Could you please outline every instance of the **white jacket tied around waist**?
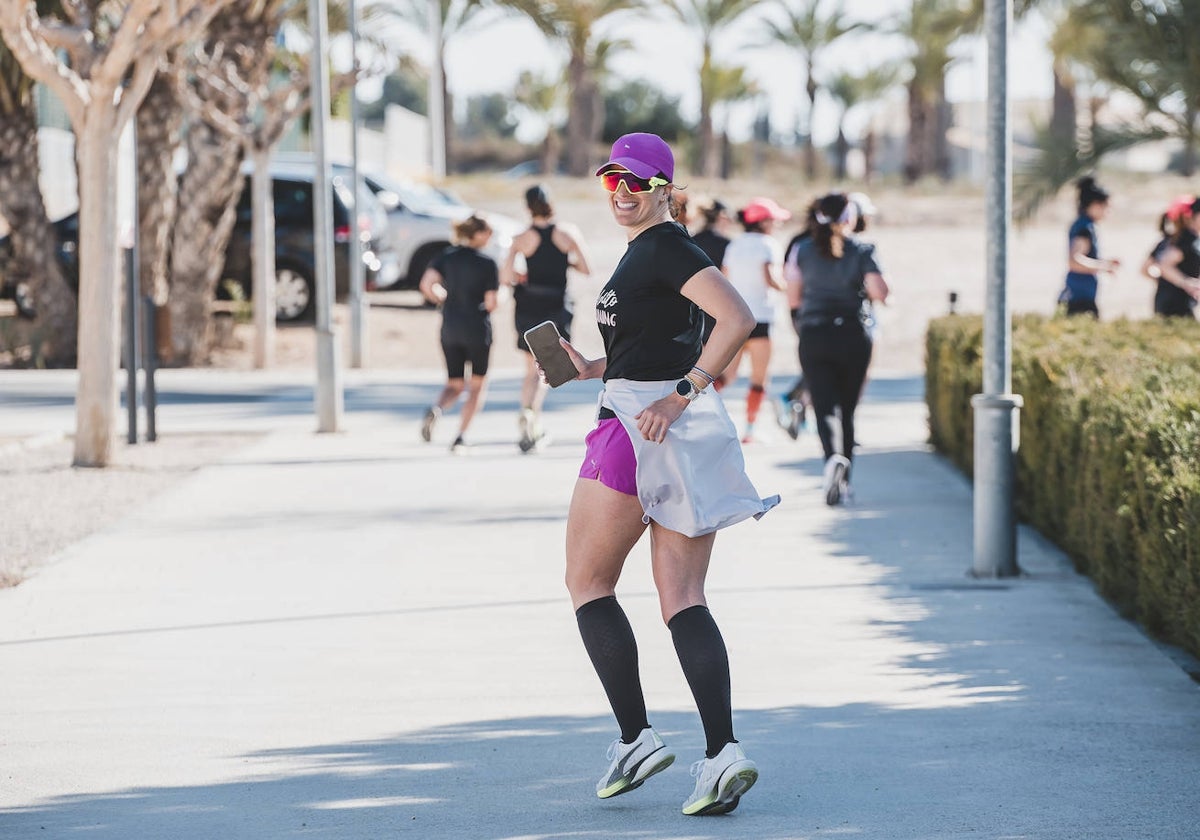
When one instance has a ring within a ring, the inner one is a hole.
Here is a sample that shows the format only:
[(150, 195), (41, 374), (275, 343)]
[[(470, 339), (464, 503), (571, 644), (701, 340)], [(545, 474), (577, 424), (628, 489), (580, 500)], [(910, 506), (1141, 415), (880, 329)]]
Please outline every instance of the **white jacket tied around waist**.
[(735, 428), (719, 395), (709, 390), (693, 401), (671, 426), (663, 444), (646, 441), (638, 431), (635, 417), (646, 406), (675, 391), (676, 381), (641, 382), (623, 379), (608, 380), (600, 399), (620, 419), (631, 440), (637, 458), (636, 479), (639, 499), (645, 512), (644, 523), (653, 520), (668, 529), (693, 537), (704, 535), (752, 517), (760, 518), (780, 501), (780, 495), (761, 498), (745, 472), (745, 462)]

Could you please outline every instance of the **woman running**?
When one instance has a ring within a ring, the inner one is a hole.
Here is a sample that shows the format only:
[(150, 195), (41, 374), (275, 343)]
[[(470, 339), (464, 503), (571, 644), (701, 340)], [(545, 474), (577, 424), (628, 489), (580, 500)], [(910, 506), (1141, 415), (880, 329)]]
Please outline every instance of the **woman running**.
[[(611, 764), (595, 787), (600, 799), (631, 791), (674, 762), (674, 755), (650, 726), (639, 675), (636, 639), (614, 591), (626, 559), (649, 525), (653, 574), (662, 614), (699, 711), (707, 742), (706, 756), (692, 766), (696, 786), (681, 808), (688, 815), (728, 813), (759, 775), (733, 735), (728, 655), (720, 632), (706, 604), (704, 585), (717, 529), (766, 512), (779, 498), (761, 500), (746, 477), (735, 430), (718, 397), (707, 393), (712, 371), (726, 366), (755, 324), (746, 304), (671, 215), (674, 161), (670, 147), (657, 135), (637, 133), (619, 137), (599, 175), (616, 222), (625, 229), (628, 247), (599, 297), (595, 314), (607, 355), (590, 361), (564, 341), (581, 379), (603, 378), (605, 385), (597, 427), (587, 436), (585, 457), (569, 509), (566, 540), (566, 579), (582, 638), (621, 729), (608, 754)], [(703, 345), (700, 308), (717, 316), (710, 342)]]
[[(540, 379), (535, 362), (524, 337), (525, 331), (547, 320), (553, 321), (563, 337), (569, 340), (572, 315), (570, 302), (567, 297), (567, 269), (572, 268), (586, 276), (590, 273), (581, 234), (556, 223), (547, 188), (536, 184), (525, 192), (525, 197), (532, 225), (514, 238), (501, 271), (502, 281), (514, 289), (517, 347), (525, 353), (526, 371), (522, 386), (519, 422), (520, 435), (519, 446), (522, 452), (533, 451), (544, 439), (540, 416), (548, 388)], [(525, 260), (526, 272), (519, 274), (515, 268), (518, 254)]]
[(755, 328), (722, 375), (723, 385), (727, 386), (736, 380), (743, 353), (748, 353), (751, 362), (750, 383), (746, 401), (746, 422), (742, 442), (747, 443), (754, 441), (754, 426), (765, 395), (765, 386), (771, 354), (770, 326), (774, 316), (775, 293), (786, 289), (782, 274), (783, 251), (779, 243), (771, 235), (778, 221), (787, 221), (792, 215), (769, 198), (756, 198), (737, 213), (745, 232), (730, 243), (725, 252), (723, 272), (748, 304), (756, 320)]
[(1157, 259), (1159, 289), (1155, 299), (1155, 313), (1167, 317), (1194, 317), (1192, 310), (1200, 296), (1200, 199), (1195, 199), (1186, 210), (1178, 213), (1174, 231)]
[(870, 303), (886, 301), (889, 290), (874, 255), (874, 246), (862, 243), (851, 237), (858, 219), (854, 206), (844, 193), (831, 193), (818, 200), (810, 210), (809, 227), (812, 236), (798, 244), (794, 251), (795, 270), (792, 295), (799, 312), (800, 337), (799, 352), (825, 458), (823, 489), (827, 505), (836, 505), (847, 496), (855, 442), (854, 416), (872, 354), (873, 343), (870, 328)]
[(1091, 176), (1085, 176), (1077, 181), (1078, 201), (1078, 217), (1069, 229), (1069, 244), (1068, 271), (1065, 287), (1060, 295), (1060, 302), (1066, 303), (1066, 314), (1070, 316), (1085, 314), (1096, 318), (1100, 316), (1097, 304), (1098, 274), (1115, 272), (1120, 264), (1118, 259), (1100, 259), (1095, 225), (1107, 215), (1110, 196)]
[[(426, 299), (442, 307), (441, 343), (446, 362), (448, 379), (436, 403), (426, 410), (419, 433), (425, 442), (431, 441), (435, 424), (443, 412), (455, 404), (465, 389), (468, 395), (462, 407), (459, 431), (451, 446), (451, 451), (459, 455), (467, 451), (464, 437), (475, 414), (483, 405), (492, 336), (490, 314), (497, 306), (498, 272), (496, 261), (481, 252), (491, 238), (492, 230), (488, 223), (476, 214), (454, 225), (455, 244), (434, 258), (422, 277), (419, 287)], [(465, 383), (465, 369), (468, 364), (471, 370), (470, 384)]]

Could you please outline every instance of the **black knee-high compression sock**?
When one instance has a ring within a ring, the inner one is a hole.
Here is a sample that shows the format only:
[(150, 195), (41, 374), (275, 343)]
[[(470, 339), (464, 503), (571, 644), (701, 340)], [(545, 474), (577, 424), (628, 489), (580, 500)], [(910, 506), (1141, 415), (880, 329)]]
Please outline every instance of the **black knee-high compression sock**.
[(727, 743), (735, 741), (733, 736), (729, 663), (726, 648), (718, 627), (706, 606), (697, 605), (681, 611), (671, 618), (668, 623), (681, 666), (695, 699), (707, 741), (707, 757), (714, 758)]
[(576, 610), (577, 624), (586, 649), (603, 686), (621, 731), (621, 738), (624, 743), (632, 743), (648, 724), (644, 697), (640, 681), (636, 640), (626, 615), (614, 596), (607, 596), (585, 603)]

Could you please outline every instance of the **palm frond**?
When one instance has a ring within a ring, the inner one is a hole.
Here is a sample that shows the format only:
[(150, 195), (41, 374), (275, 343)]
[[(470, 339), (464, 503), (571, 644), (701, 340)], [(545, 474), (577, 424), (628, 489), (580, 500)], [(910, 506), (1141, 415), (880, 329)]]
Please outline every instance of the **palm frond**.
[(1159, 126), (1126, 124), (1113, 127), (1095, 126), (1090, 149), (1079, 151), (1073, 139), (1065, 140), (1055, 136), (1048, 125), (1037, 127), (1037, 151), (1014, 170), (1014, 218), (1019, 224), (1031, 220), (1042, 206), (1062, 189), (1082, 175), (1096, 169), (1104, 157), (1139, 145), (1164, 139), (1169, 133)]

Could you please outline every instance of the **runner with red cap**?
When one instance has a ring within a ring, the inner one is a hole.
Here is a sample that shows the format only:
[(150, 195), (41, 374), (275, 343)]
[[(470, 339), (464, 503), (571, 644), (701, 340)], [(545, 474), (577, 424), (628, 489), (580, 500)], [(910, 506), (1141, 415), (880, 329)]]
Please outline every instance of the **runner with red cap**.
[(756, 322), (754, 329), (722, 376), (725, 387), (736, 380), (743, 354), (748, 354), (751, 362), (750, 383), (746, 401), (746, 423), (742, 440), (746, 443), (754, 441), (754, 426), (765, 395), (765, 386), (771, 354), (770, 328), (778, 294), (786, 289), (782, 274), (783, 251), (779, 242), (771, 235), (777, 223), (791, 218), (791, 214), (770, 198), (760, 197), (754, 199), (737, 213), (745, 232), (730, 243), (725, 252), (723, 271), (750, 308)]

